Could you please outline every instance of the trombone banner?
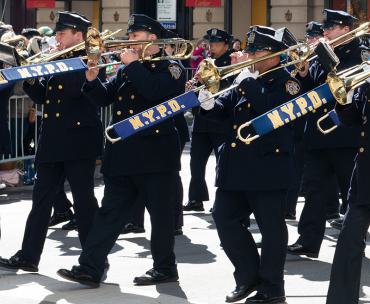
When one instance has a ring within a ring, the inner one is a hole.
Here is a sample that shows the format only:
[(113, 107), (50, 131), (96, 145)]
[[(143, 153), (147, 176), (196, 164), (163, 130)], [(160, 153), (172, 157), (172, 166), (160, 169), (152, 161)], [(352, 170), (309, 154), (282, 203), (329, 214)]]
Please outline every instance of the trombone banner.
[(0, 70), (0, 76), (1, 80), (0, 82), (0, 86), (4, 83), (21, 80), (24, 80), (37, 77), (42, 77), (66, 73), (79, 71), (88, 69), (83, 60), (77, 57), (75, 58), (66, 59), (53, 62), (42, 63), (26, 66), (22, 66), (9, 68)]
[(324, 105), (330, 105), (335, 103), (335, 99), (327, 83), (324, 83), (318, 87), (300, 96), (277, 107), (271, 110), (240, 126), (242, 135), (247, 134), (252, 126), (253, 130), (250, 136), (262, 136), (295, 120), (319, 108)]
[(136, 133), (153, 126), (177, 115), (187, 110), (200, 105), (200, 103), (196, 95), (193, 91), (189, 91), (170, 100), (164, 102), (158, 105), (148, 109), (138, 114), (118, 122), (110, 126), (107, 130), (113, 129), (114, 133), (120, 138), (118, 139), (124, 139)]

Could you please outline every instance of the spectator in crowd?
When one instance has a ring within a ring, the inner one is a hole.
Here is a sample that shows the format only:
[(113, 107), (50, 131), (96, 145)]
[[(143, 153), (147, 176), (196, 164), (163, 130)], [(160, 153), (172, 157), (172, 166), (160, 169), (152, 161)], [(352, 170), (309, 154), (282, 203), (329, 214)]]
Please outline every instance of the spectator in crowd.
[(197, 42), (197, 43), (192, 56), (191, 57), (191, 67), (192, 69), (196, 69), (201, 61), (206, 57), (206, 51), (207, 44), (204, 39), (199, 39)]
[(234, 39), (232, 46), (232, 51), (235, 52), (241, 51), (241, 41), (238, 39)]

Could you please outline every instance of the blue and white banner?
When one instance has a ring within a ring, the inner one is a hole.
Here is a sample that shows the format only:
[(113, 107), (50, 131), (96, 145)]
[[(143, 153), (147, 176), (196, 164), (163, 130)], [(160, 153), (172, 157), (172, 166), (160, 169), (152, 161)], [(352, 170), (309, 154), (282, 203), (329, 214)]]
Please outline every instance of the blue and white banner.
[[(78, 71), (87, 69), (87, 67), (83, 60), (77, 57), (68, 59), (45, 63), (36, 64), (27, 66), (14, 67), (1, 70), (0, 71), (2, 77), (5, 82), (9, 82), (28, 79), (38, 77), (43, 77), (53, 75)], [(2, 85), (0, 82), (0, 86)]]
[[(170, 100), (164, 102), (154, 107), (148, 109), (136, 115), (130, 117), (114, 124), (110, 126), (106, 129), (106, 136), (111, 142), (115, 142), (119, 140), (124, 139), (136, 133), (153, 126), (189, 109), (201, 105), (196, 95), (193, 91), (189, 91)], [(111, 138), (111, 133), (115, 134), (118, 138)]]
[(255, 139), (287, 124), (317, 109), (326, 104), (332, 104), (336, 101), (327, 83), (321, 85), (313, 90), (306, 93), (271, 110), (240, 126), (239, 131), (241, 139), (245, 139), (244, 135), (249, 134), (247, 137), (251, 140), (245, 140), (249, 142)]

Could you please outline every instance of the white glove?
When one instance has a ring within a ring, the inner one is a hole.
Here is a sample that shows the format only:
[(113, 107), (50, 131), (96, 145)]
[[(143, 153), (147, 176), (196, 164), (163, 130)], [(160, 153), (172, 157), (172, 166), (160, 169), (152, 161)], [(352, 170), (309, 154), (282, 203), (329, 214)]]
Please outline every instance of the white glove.
[(205, 110), (210, 110), (214, 107), (215, 101), (215, 99), (211, 97), (213, 95), (206, 89), (201, 89), (198, 96), (198, 100), (199, 100), (201, 104), (199, 105)]
[(250, 78), (256, 79), (258, 77), (259, 73), (259, 71), (255, 71), (253, 74), (248, 68), (244, 68), (239, 74), (234, 81), (234, 84), (239, 85), (244, 79), (248, 78), (252, 77)]

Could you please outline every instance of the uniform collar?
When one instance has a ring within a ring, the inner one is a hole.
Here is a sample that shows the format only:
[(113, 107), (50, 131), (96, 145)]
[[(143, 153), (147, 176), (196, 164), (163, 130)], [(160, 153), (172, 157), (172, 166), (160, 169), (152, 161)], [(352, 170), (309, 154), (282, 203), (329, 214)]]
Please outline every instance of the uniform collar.
[(231, 60), (230, 56), (231, 52), (230, 50), (227, 50), (223, 55), (216, 59), (215, 58), (215, 62), (216, 66), (221, 66), (230, 65), (231, 61)]
[(286, 74), (286, 70), (285, 68), (281, 68), (274, 71), (270, 72), (269, 72), (259, 78), (261, 82), (270, 84), (274, 82), (274, 81), (285, 77), (284, 75)]
[(335, 49), (335, 54), (340, 57), (341, 56), (349, 53), (359, 47), (360, 43), (360, 39), (358, 38), (356, 38), (354, 39), (348, 43), (343, 45), (341, 45), (336, 48)]

